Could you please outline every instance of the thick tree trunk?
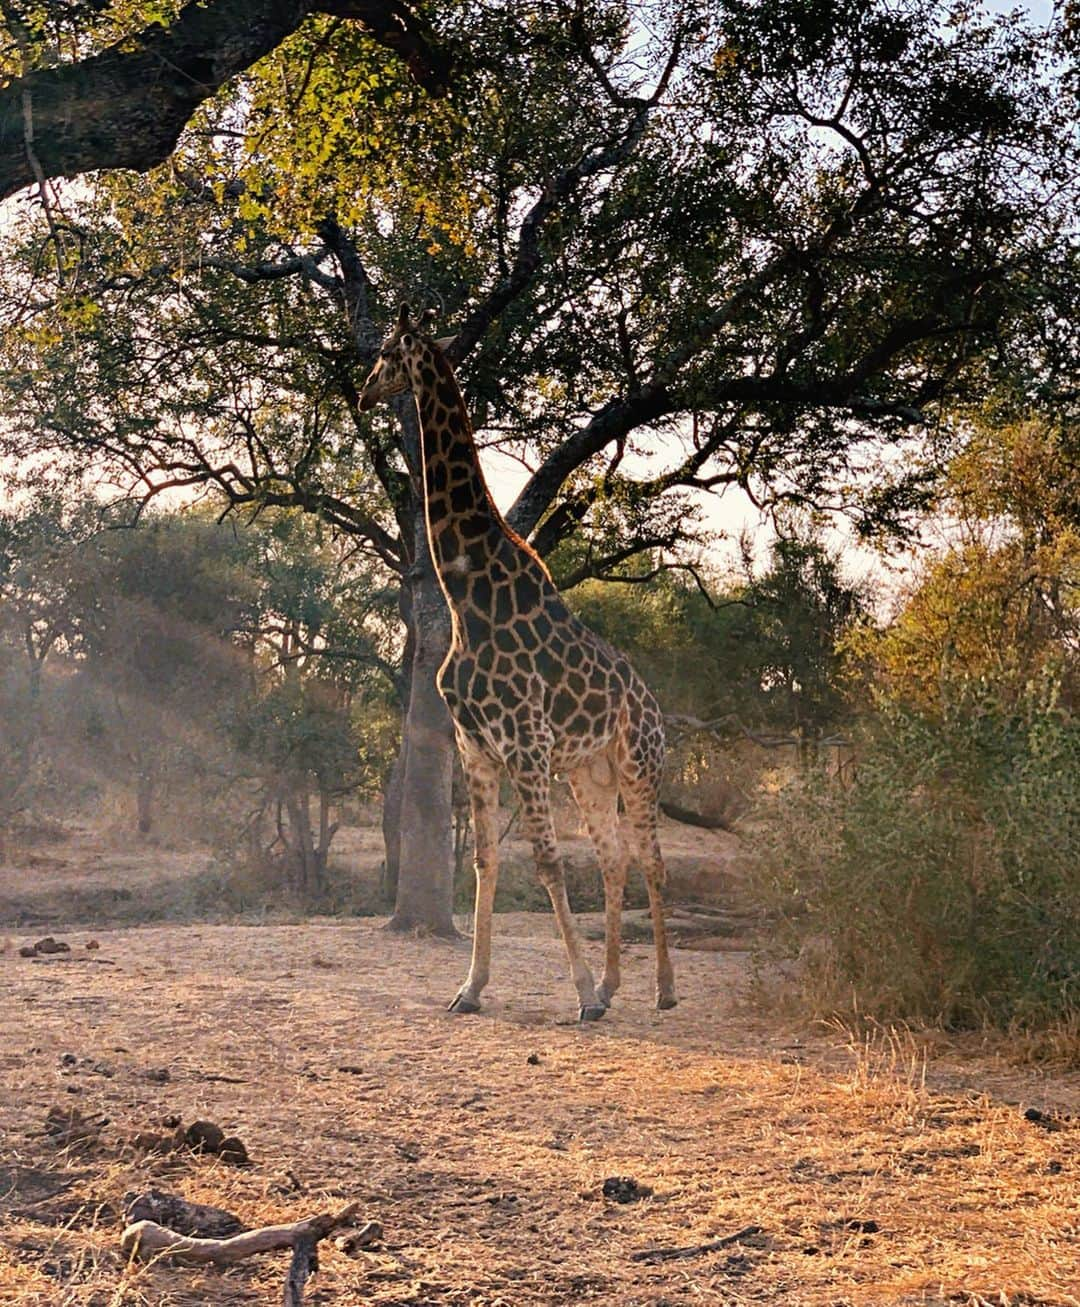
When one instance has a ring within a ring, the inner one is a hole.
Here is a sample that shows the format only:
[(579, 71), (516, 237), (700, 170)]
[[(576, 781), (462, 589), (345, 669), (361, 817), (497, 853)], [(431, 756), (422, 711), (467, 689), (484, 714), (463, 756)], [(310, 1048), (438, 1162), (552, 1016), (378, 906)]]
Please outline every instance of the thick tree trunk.
[(384, 790), (382, 820), (384, 855), (382, 890), (386, 905), (392, 905), (396, 900), (401, 854), (401, 813), (407, 761), (408, 736), (405, 725), (411, 693), (412, 671), (416, 645), (411, 585), (404, 579), (400, 590), (399, 611), (407, 632), (402, 661), (402, 732), (400, 746)]
[(429, 550), (422, 501), (420, 429), (414, 399), (404, 394), (395, 403), (412, 489), (409, 504), (399, 505), (398, 517), (406, 541), (411, 527), (412, 565), (403, 580), (400, 611), (410, 633), (405, 654), (411, 653), (403, 734), (397, 881), (394, 913), (387, 927), (393, 930), (422, 932), (451, 937), (457, 934), (453, 921), (452, 774), (456, 748), (449, 714), (437, 688), (436, 677), (448, 650), (451, 631), (449, 611), (436, 577)]
[(387, 904), (395, 903), (400, 869), (401, 837), (401, 815), (407, 754), (407, 737), (403, 717), (402, 738), (401, 745), (390, 774), (383, 794), (382, 829), (384, 845), (384, 858), (382, 882), (382, 891)]
[(419, 542), (417, 574), (412, 590), (412, 619), (415, 643), (408, 708), (404, 728), (405, 761), (400, 810), (400, 852), (395, 909), (388, 928), (401, 931), (420, 930), (442, 936), (457, 935), (453, 921), (452, 774), (456, 746), (449, 714), (437, 688), (436, 676), (449, 648), (450, 630), (449, 612), (430, 563), (425, 541)]

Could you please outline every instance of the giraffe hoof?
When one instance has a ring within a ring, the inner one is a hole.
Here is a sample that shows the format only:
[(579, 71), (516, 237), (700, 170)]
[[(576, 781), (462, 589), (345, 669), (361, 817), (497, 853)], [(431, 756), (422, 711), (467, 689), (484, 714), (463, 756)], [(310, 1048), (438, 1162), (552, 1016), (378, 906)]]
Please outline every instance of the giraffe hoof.
[(602, 984), (597, 989), (596, 995), (597, 1001), (605, 1010), (610, 1009), (612, 996), (608, 992)]
[(674, 994), (658, 995), (656, 1005), (658, 1010), (669, 1010), (677, 1006), (678, 1000)]
[(594, 1022), (603, 1018), (607, 1009), (603, 1004), (598, 1003), (591, 1005), (585, 1005), (580, 1008), (579, 1013), (579, 1019), (581, 1023)]
[(448, 1006), (448, 1011), (457, 1014), (474, 1014), (479, 1012), (481, 1007), (480, 1002), (459, 992)]

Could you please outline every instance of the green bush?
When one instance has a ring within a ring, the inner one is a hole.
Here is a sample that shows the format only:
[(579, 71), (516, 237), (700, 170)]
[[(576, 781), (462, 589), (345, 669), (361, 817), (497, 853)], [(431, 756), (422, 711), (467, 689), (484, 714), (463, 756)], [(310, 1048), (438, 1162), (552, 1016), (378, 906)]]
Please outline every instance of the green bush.
[(857, 1012), (883, 1020), (929, 1021), (952, 1027), (988, 1024), (1036, 1029), (1075, 1019), (1080, 1008), (1080, 723), (1060, 706), (1052, 686), (1031, 687), (1018, 706), (1003, 708), (986, 685), (968, 687), (942, 714), (932, 717), (895, 707), (882, 707), (860, 743), (855, 777), (846, 788), (821, 780), (801, 781), (777, 795), (762, 825), (757, 868), (758, 887), (779, 916), (781, 951), (801, 959), (796, 971), (803, 996), (817, 1012)]

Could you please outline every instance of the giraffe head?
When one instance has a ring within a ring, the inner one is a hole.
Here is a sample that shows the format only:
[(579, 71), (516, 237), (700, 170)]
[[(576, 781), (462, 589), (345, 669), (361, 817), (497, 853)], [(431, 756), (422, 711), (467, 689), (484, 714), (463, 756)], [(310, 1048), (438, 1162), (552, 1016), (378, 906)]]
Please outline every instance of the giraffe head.
[[(394, 326), (383, 343), (375, 363), (365, 382), (360, 396), (359, 407), (363, 412), (410, 388), (410, 377), (407, 364), (408, 357), (414, 357), (432, 343), (425, 330), (435, 317), (435, 310), (425, 310), (416, 321), (411, 320), (409, 304), (402, 303)], [(433, 343), (444, 348), (450, 343), (449, 339)]]

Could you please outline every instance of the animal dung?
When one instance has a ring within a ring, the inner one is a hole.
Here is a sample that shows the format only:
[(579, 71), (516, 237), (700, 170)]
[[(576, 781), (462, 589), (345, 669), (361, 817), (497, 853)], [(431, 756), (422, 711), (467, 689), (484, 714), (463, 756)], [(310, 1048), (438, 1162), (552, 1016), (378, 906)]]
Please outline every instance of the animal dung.
[(651, 1187), (641, 1184), (631, 1177), (607, 1177), (602, 1183), (602, 1194), (604, 1198), (623, 1204), (636, 1201), (652, 1196), (653, 1192)]
[(71, 953), (71, 947), (66, 941), (58, 940), (51, 936), (47, 936), (37, 941), (33, 944), (21, 946), (18, 954), (23, 957), (30, 958), (41, 956), (67, 953)]

